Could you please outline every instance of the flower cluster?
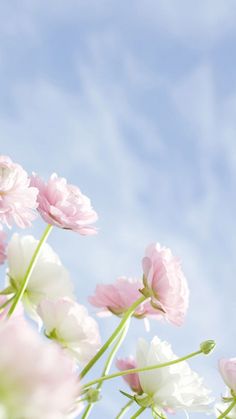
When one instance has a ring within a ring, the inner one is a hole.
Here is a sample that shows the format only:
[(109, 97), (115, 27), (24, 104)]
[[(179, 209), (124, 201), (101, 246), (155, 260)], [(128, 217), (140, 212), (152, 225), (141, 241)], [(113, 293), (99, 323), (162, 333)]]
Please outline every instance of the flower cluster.
[[(179, 260), (172, 254), (171, 250), (156, 243), (148, 245), (140, 262), (140, 278), (120, 276), (114, 283), (97, 285), (94, 295), (89, 297), (90, 304), (97, 308), (99, 316), (114, 315), (119, 318), (119, 323), (109, 338), (102, 344), (97, 322), (89, 313), (86, 307), (76, 300), (73, 283), (69, 273), (56, 253), (46, 241), (53, 227), (74, 231), (84, 236), (98, 232), (94, 226), (97, 216), (88, 197), (82, 193), (78, 187), (70, 184), (64, 179), (53, 173), (46, 184), (37, 174), (30, 175), (19, 165), (6, 156), (0, 156), (0, 264), (6, 263), (5, 287), (0, 292), (0, 418), (25, 419), (72, 419), (81, 414), (83, 419), (88, 417), (94, 404), (100, 400), (103, 381), (123, 376), (130, 389), (130, 393), (122, 392), (130, 400), (117, 417), (121, 418), (132, 404), (136, 411), (131, 418), (135, 419), (147, 408), (155, 419), (164, 418), (179, 411), (209, 413), (215, 412), (217, 418), (236, 418), (236, 358), (219, 360), (219, 370), (227, 389), (226, 396), (213, 407), (210, 392), (196, 372), (192, 370), (186, 361), (196, 355), (209, 354), (215, 345), (213, 341), (202, 342), (198, 350), (179, 358), (173, 352), (170, 344), (155, 336), (150, 343), (143, 339), (138, 339), (136, 357), (116, 358), (117, 372), (109, 375), (111, 365), (127, 333), (132, 318), (164, 320), (175, 326), (181, 326), (185, 319), (189, 303), (189, 288)], [(21, 228), (30, 227), (38, 211), (43, 221), (47, 223), (45, 230), (39, 240), (30, 235), (13, 234), (7, 244), (7, 235), (3, 227), (11, 229), (14, 225)], [(86, 375), (109, 349), (109, 354), (104, 364), (102, 375), (88, 382), (83, 381)]]

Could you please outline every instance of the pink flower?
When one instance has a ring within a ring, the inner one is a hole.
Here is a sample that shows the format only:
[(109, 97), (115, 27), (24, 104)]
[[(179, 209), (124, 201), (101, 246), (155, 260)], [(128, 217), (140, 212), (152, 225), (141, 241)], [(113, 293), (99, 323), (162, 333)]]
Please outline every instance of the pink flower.
[(144, 275), (144, 292), (152, 297), (151, 305), (158, 310), (157, 311), (162, 312), (165, 318), (172, 323), (176, 325), (180, 325), (182, 324), (188, 307), (189, 293), (188, 285), (181, 268), (180, 262), (177, 258), (173, 256), (170, 249), (163, 247), (162, 248), (158, 242), (147, 247), (145, 255), (142, 262)]
[(0, 227), (0, 264), (3, 264), (6, 258), (6, 246), (5, 239), (6, 241), (6, 236), (5, 232), (2, 231), (1, 226)]
[[(41, 337), (23, 320), (17, 317), (5, 322), (0, 322), (0, 372), (1, 380), (0, 385), (1, 397), (0, 408), (4, 418), (47, 419), (66, 419), (70, 410), (74, 408), (74, 403), (79, 394), (79, 387), (78, 378), (71, 360), (53, 343), (49, 343)], [(74, 413), (73, 417), (78, 416)]]
[[(131, 374), (124, 375), (123, 378), (127, 383), (130, 386), (131, 390), (135, 392), (135, 393), (142, 394), (143, 392), (140, 382), (138, 373), (135, 373)], [(121, 371), (137, 368), (137, 364), (136, 360), (132, 357), (130, 355), (130, 357), (123, 359), (117, 359), (116, 363), (116, 367)]]
[(36, 188), (30, 186), (30, 180), (24, 169), (19, 165), (15, 163), (7, 156), (0, 156), (0, 222), (5, 223), (10, 229), (14, 222), (20, 227), (23, 228), (30, 226), (32, 221), (35, 217), (33, 211), (37, 206), (36, 200), (38, 192)]
[(31, 180), (31, 185), (36, 187), (39, 191), (38, 198), (38, 210), (44, 220), (48, 223), (61, 228), (72, 230), (81, 234), (82, 235), (87, 235), (96, 234), (96, 229), (90, 225), (98, 220), (97, 214), (92, 208), (89, 198), (82, 193), (78, 187), (68, 184), (65, 178), (60, 178), (54, 172), (47, 183), (43, 183), (42, 179), (34, 174)]
[(219, 362), (219, 370), (224, 381), (227, 386), (236, 393), (236, 358), (232, 358), (228, 359), (221, 359)]
[[(114, 284), (101, 284), (97, 285), (94, 296), (89, 297), (89, 302), (96, 307), (103, 309), (100, 314), (107, 314), (112, 313), (119, 316), (123, 314), (132, 304), (140, 298), (141, 294), (139, 290), (141, 289), (143, 284), (140, 280), (131, 278), (121, 277), (116, 280)], [(152, 308), (149, 302), (145, 302), (140, 305), (135, 311), (134, 316), (137, 317), (142, 318), (148, 315), (156, 315), (156, 310)]]

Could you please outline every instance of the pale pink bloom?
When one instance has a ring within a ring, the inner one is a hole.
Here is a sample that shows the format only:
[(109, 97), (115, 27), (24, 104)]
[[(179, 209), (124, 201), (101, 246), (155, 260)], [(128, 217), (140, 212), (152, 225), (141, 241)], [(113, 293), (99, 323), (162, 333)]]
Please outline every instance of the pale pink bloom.
[(30, 186), (30, 179), (24, 169), (20, 165), (15, 163), (7, 156), (0, 156), (0, 222), (5, 223), (10, 228), (15, 222), (19, 227), (24, 228), (30, 226), (32, 221), (36, 215), (32, 210), (36, 209), (37, 205), (36, 198), (37, 198), (38, 190), (34, 187)]
[[(143, 392), (140, 382), (138, 373), (135, 373), (131, 374), (124, 375), (123, 378), (127, 383), (130, 386), (131, 390), (135, 392), (135, 393), (142, 394)], [(131, 356), (129, 357), (124, 359), (120, 359), (122, 358), (116, 360), (116, 367), (121, 371), (137, 368), (137, 363), (135, 359)]]
[(38, 313), (42, 320), (44, 325), (46, 335), (57, 342), (78, 361), (83, 364), (86, 363), (95, 355), (101, 344), (97, 322), (89, 315), (87, 309), (83, 306), (68, 298), (61, 298), (55, 301), (43, 300), (38, 307)]
[(219, 360), (219, 370), (224, 381), (227, 386), (236, 393), (236, 358), (224, 359)]
[(3, 231), (2, 230), (1, 225), (0, 227), (0, 264), (3, 264), (6, 258), (6, 233)]
[[(11, 318), (9, 321), (0, 323), (0, 375), (1, 379), (0, 384), (0, 411), (3, 418), (26, 419), (64, 419), (68, 418), (68, 414), (72, 412), (74, 408), (74, 403), (79, 394), (79, 387), (78, 376), (75, 371), (74, 364), (69, 357), (65, 356), (61, 349), (52, 342), (48, 342), (35, 332), (24, 320), (17, 318)], [(76, 417), (76, 413), (70, 417)]]
[(182, 271), (179, 259), (173, 256), (170, 249), (163, 247), (161, 247), (159, 243), (148, 245), (145, 255), (142, 261), (144, 277), (144, 284), (147, 292), (152, 298), (151, 304), (170, 322), (176, 325), (182, 325), (188, 307), (189, 295), (189, 291), (186, 279)]
[(65, 178), (60, 178), (54, 172), (51, 176), (47, 184), (41, 178), (34, 174), (31, 180), (31, 185), (36, 187), (39, 191), (38, 198), (38, 210), (44, 220), (48, 223), (64, 229), (72, 230), (81, 234), (82, 235), (89, 235), (97, 233), (95, 227), (91, 226), (98, 218), (96, 213), (91, 206), (90, 200), (87, 196), (83, 195), (79, 188), (73, 185), (68, 184)]
[[(112, 313), (119, 316), (123, 314), (131, 305), (141, 297), (140, 289), (142, 289), (143, 285), (141, 281), (137, 279), (132, 278), (120, 277), (112, 284), (100, 284), (96, 286), (95, 295), (90, 297), (89, 298), (89, 302), (96, 307), (101, 309), (100, 315)], [(149, 302), (144, 302), (135, 310), (134, 317), (142, 318), (148, 315), (156, 315), (156, 310), (151, 306)]]

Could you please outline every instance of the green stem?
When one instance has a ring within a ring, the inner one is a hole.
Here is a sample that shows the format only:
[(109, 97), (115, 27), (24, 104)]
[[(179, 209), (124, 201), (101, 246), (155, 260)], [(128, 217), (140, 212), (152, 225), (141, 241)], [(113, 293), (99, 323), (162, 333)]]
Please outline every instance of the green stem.
[(133, 402), (133, 400), (130, 400), (120, 411), (118, 415), (117, 415), (115, 419), (121, 419), (125, 414), (128, 410), (132, 404)]
[[(106, 376), (108, 373), (111, 367), (114, 358), (126, 335), (129, 327), (130, 319), (129, 319), (123, 328), (118, 338), (105, 363), (105, 365), (102, 372), (102, 376)], [(94, 403), (89, 403), (85, 410), (81, 419), (87, 419), (92, 408)], [(103, 383), (103, 381), (101, 381), (101, 382), (97, 384), (96, 388), (98, 391), (101, 387)]]
[(88, 418), (89, 415), (91, 410), (92, 410), (93, 404), (91, 403), (89, 403), (86, 408), (81, 418), (81, 419), (85, 419)]
[(116, 373), (98, 378), (89, 382), (82, 387), (86, 388), (91, 386), (102, 381), (103, 381), (119, 377), (120, 376), (142, 372), (166, 367), (182, 362), (186, 360), (202, 353), (202, 352), (203, 351), (199, 350), (183, 357), (165, 363), (159, 364), (154, 365), (141, 368), (130, 369), (126, 370), (120, 371)]
[(12, 297), (8, 299), (0, 306), (0, 310), (6, 307), (15, 297), (15, 295), (12, 296)]
[(143, 407), (140, 407), (140, 409), (129, 419), (134, 419), (140, 416), (142, 412), (147, 408)]
[(36, 263), (42, 246), (45, 242), (46, 241), (48, 236), (51, 231), (53, 226), (49, 224), (48, 224), (35, 250), (27, 269), (24, 277), (16, 294), (13, 302), (8, 313), (8, 317), (10, 317), (13, 313), (14, 312), (19, 301), (21, 300), (29, 281), (32, 272), (34, 268)]
[(116, 338), (121, 332), (126, 323), (132, 315), (138, 306), (142, 303), (148, 298), (142, 295), (124, 314), (122, 319), (117, 327), (113, 333), (106, 342), (97, 353), (90, 361), (85, 367), (82, 371), (80, 375), (80, 379), (82, 379), (90, 370), (93, 366), (100, 358), (107, 349), (109, 348)]
[[(102, 376), (106, 376), (108, 373), (110, 369), (114, 358), (117, 352), (124, 340), (127, 334), (129, 328), (130, 322), (130, 318), (129, 318), (126, 323), (121, 332), (118, 338), (105, 363), (105, 364), (104, 368), (102, 372)], [(103, 383), (99, 383), (98, 386), (99, 389)]]
[(217, 419), (222, 419), (226, 417), (227, 415), (233, 408), (236, 404), (236, 399), (234, 399), (227, 409), (219, 416), (218, 417)]

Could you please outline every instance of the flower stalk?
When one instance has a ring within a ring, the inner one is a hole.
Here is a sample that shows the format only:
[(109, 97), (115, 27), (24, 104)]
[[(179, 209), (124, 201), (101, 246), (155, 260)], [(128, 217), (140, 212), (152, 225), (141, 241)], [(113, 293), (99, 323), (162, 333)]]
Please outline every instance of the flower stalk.
[(133, 404), (133, 400), (129, 400), (127, 404), (125, 404), (118, 414), (115, 419), (121, 419), (125, 414), (131, 406)]
[(134, 419), (140, 416), (142, 412), (147, 408), (144, 407), (140, 407), (140, 409), (138, 409), (138, 411), (130, 418), (133, 419)]
[(222, 415), (218, 416), (218, 419), (221, 419), (226, 418), (226, 417), (235, 406), (236, 404), (236, 400), (235, 398), (232, 402), (224, 412), (220, 414)]
[(43, 245), (46, 241), (53, 227), (52, 225), (48, 224), (45, 229), (41, 238), (39, 241), (34, 253), (32, 257), (21, 284), (15, 295), (13, 302), (10, 308), (8, 314), (9, 319), (17, 307), (17, 305), (22, 298), (27, 286), (32, 272), (34, 268)]
[(158, 364), (141, 368), (137, 368), (120, 371), (116, 373), (109, 375), (104, 376), (91, 381), (84, 385), (83, 388), (86, 388), (91, 386), (97, 383), (99, 383), (103, 381), (115, 378), (129, 374), (132, 374), (142, 372), (149, 371), (166, 367), (185, 361), (202, 353), (202, 349), (199, 350), (191, 353), (187, 355), (177, 359), (175, 359), (171, 361), (160, 364)]
[[(129, 328), (130, 320), (130, 318), (126, 323), (118, 339), (110, 353), (106, 361), (102, 372), (102, 376), (106, 376), (108, 374), (112, 364), (114, 358), (123, 341), (125, 338)], [(89, 403), (84, 412), (81, 419), (87, 419), (92, 408), (94, 403)], [(102, 388), (103, 381), (97, 384), (96, 389), (96, 390), (100, 390), (101, 386)]]
[[(119, 335), (122, 331), (126, 324), (133, 314), (137, 307), (147, 299), (145, 296), (141, 296), (136, 302), (131, 305), (129, 309), (125, 312), (123, 317), (121, 321), (113, 333), (110, 337), (100, 349), (97, 353), (85, 367), (82, 371), (80, 375), (81, 380), (87, 373), (88, 373), (93, 366), (101, 357), (105, 351), (109, 348)], [(97, 381), (94, 383), (98, 382), (103, 381), (104, 377), (102, 377)]]
[[(179, 363), (187, 360), (203, 353), (204, 353), (202, 349), (201, 350), (202, 345), (201, 343), (199, 351), (191, 352), (191, 353), (180, 358), (174, 359), (171, 361), (165, 362), (161, 364), (151, 365), (146, 367), (140, 368), (133, 368), (126, 370), (120, 371), (113, 374), (104, 376), (88, 382), (88, 383), (83, 385), (83, 389), (106, 380), (110, 380), (114, 378), (120, 377), (124, 375), (138, 373), (136, 372), (152, 371), (152, 370), (166, 367), (170, 367), (172, 365), (179, 364)], [(213, 341), (208, 341), (211, 342)]]

